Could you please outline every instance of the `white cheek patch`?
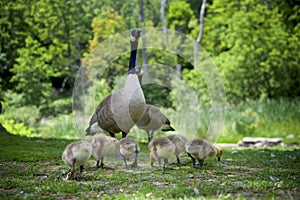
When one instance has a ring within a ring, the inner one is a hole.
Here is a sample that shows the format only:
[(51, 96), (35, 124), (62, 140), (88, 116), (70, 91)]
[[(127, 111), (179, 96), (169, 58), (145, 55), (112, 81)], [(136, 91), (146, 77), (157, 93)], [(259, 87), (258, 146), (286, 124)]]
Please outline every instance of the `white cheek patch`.
[(93, 133), (97, 133), (101, 132), (101, 133), (105, 132), (103, 129), (98, 126), (98, 122), (94, 123), (93, 123), (90, 130), (92, 134)]

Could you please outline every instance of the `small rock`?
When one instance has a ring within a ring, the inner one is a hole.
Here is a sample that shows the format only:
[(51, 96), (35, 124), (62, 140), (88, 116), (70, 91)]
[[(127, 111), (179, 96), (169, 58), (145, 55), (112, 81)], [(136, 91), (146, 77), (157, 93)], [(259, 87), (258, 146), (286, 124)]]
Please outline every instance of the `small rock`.
[(280, 180), (280, 179), (276, 177), (271, 176), (269, 177), (271, 181), (276, 181), (276, 182)]
[(237, 149), (232, 149), (231, 152), (233, 154), (238, 152)]
[(263, 142), (258, 142), (254, 144), (254, 147), (260, 148), (258, 147), (264, 147), (265, 145), (265, 143)]
[(191, 173), (188, 177), (189, 179), (193, 179), (194, 177), (193, 173), (192, 175)]
[(145, 195), (147, 199), (148, 198), (152, 195), (152, 192), (148, 193)]
[(288, 139), (293, 139), (294, 137), (294, 135), (292, 134), (290, 134), (288, 135), (287, 136)]
[(194, 190), (194, 194), (197, 195), (201, 194), (200, 193), (197, 188), (192, 189)]

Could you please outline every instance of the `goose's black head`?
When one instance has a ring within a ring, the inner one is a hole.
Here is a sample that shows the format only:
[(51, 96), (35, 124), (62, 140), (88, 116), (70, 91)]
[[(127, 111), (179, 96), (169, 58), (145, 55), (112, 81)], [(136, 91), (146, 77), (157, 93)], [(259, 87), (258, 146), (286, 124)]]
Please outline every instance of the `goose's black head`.
[(137, 42), (140, 37), (142, 30), (140, 29), (133, 29), (130, 34), (130, 41), (133, 42)]

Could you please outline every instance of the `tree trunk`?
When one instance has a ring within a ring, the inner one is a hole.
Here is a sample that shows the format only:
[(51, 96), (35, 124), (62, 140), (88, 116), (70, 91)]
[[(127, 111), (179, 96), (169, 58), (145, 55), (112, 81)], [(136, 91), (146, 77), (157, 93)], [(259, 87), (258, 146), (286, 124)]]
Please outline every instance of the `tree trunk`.
[(161, 17), (162, 26), (165, 38), (166, 40), (168, 45), (168, 39), (167, 30), (167, 26), (165, 20), (165, 4), (166, 0), (161, 0), (161, 7), (160, 12), (161, 14), (160, 19)]
[(198, 45), (200, 42), (202, 38), (203, 34), (203, 30), (204, 18), (205, 10), (206, 0), (202, 0), (202, 4), (200, 9), (199, 22), (199, 33), (197, 38), (195, 42), (194, 43), (194, 65), (197, 66), (198, 54)]
[[(148, 76), (148, 61), (147, 56), (146, 41), (144, 37), (143, 36), (143, 32), (142, 34), (142, 53), (143, 63), (142, 61), (143, 65), (144, 75), (147, 76)], [(140, 0), (140, 20), (143, 27), (144, 25), (144, 1), (142, 0)]]

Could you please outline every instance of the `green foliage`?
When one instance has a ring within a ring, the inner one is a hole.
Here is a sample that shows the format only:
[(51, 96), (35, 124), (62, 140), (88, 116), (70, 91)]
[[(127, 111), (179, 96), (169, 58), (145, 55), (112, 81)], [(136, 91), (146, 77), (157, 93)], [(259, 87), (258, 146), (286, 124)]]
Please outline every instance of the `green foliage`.
[(244, 1), (239, 3), (230, 1), (214, 1), (212, 5), (207, 8), (214, 12), (209, 12), (208, 21), (208, 32), (212, 31), (212, 34), (207, 34), (205, 41), (209, 48), (216, 56), (216, 62), (222, 71), (226, 86), (228, 99), (234, 101), (244, 100), (248, 98), (256, 99), (263, 98), (296, 97), (299, 95), (299, 88), (294, 84), (300, 80), (295, 77), (300, 75), (300, 67), (296, 63), (299, 56), (299, 45), (300, 39), (298, 34), (291, 34), (289, 29), (286, 29), (284, 22), (284, 17), (280, 12), (281, 8), (276, 5), (272, 7), (262, 3), (258, 3), (254, 1)]
[(169, 6), (166, 16), (166, 20), (167, 24), (170, 29), (176, 30), (183, 33), (188, 33), (191, 31), (189, 26), (188, 25), (190, 21), (194, 21), (195, 19), (194, 13), (193, 12), (188, 3), (184, 1), (174, 1), (169, 4)]
[(238, 134), (242, 134), (247, 136), (251, 136), (257, 127), (258, 126), (257, 119), (256, 120), (257, 116), (255, 112), (254, 112), (250, 109), (248, 109), (241, 113), (240, 114), (236, 122), (236, 130)]
[(93, 35), (93, 40), (90, 41), (90, 48), (89, 46), (90, 52), (99, 44), (97, 43), (99, 43), (111, 37), (117, 33), (125, 31), (124, 26), (124, 21), (120, 15), (114, 9), (109, 7), (104, 7), (106, 8), (103, 8), (101, 13), (99, 17), (94, 18), (92, 23)]
[(37, 124), (41, 114), (39, 108), (35, 106), (30, 105), (26, 106), (24, 106), (25, 103), (22, 94), (18, 94), (11, 91), (4, 92), (2, 105), (3, 107), (3, 111), (0, 116), (0, 121), (1, 123), (9, 133), (25, 136), (32, 137), (37, 136), (36, 131), (34, 128)]
[(1, 116), (0, 119), (2, 125), (4, 126), (7, 132), (12, 133), (18, 135), (29, 137), (35, 137), (38, 135), (35, 132), (33, 128), (26, 126), (23, 123), (14, 121), (13, 119), (8, 119), (8, 120)]
[(38, 129), (38, 134), (40, 137), (51, 138), (56, 138), (73, 139), (77, 139), (82, 138), (82, 137), (84, 133), (82, 133), (78, 132), (77, 128), (75, 125), (74, 115), (73, 113), (71, 114), (61, 114), (54, 118), (54, 117), (49, 118), (45, 119), (41, 122), (41, 124)]
[(60, 114), (68, 114), (72, 112), (72, 100), (68, 95), (67, 97), (51, 98), (51, 100), (48, 104), (44, 104), (40, 106), (40, 109), (44, 116), (57, 116)]
[[(27, 132), (31, 135), (37, 133), (35, 129), (41, 119), (49, 120), (58, 127), (54, 134), (46, 128), (38, 134), (59, 137), (65, 134), (72, 139), (72, 115), (77, 114), (86, 106), (88, 113), (84, 113), (82, 119), (88, 118), (102, 99), (121, 85), (121, 80), (127, 70), (129, 55), (125, 54), (129, 49), (127, 40), (118, 44), (108, 43), (107, 39), (122, 31), (137, 27), (152, 26), (161, 27), (160, 11), (161, 1), (138, 0), (122, 2), (113, 0), (92, 0), (88, 1), (78, 0), (11, 1), (3, 0), (0, 4), (1, 9), (0, 26), (0, 98), (4, 106), (4, 112), (1, 120), (5, 121), (9, 129), (19, 132)], [(298, 62), (300, 55), (300, 41), (299, 4), (291, 1), (257, 1), (253, 0), (241, 1), (216, 0), (207, 2), (204, 19), (204, 34), (200, 44), (210, 53), (222, 75), (229, 104), (229, 109), (224, 133), (227, 141), (236, 141), (245, 134), (277, 136), (297, 135), (299, 131), (298, 119), (293, 116), (299, 115), (297, 108), (291, 111), (288, 107), (299, 108), (296, 100), (281, 100), (281, 98), (298, 98), (300, 93), (300, 68)], [(149, 68), (148, 78), (156, 77), (155, 84), (142, 85), (148, 103), (170, 108), (165, 110), (176, 126), (180, 126), (181, 111), (178, 95), (183, 97), (182, 102), (189, 102), (190, 95), (184, 96), (185, 84), (197, 93), (199, 105), (193, 107), (190, 116), (198, 114), (200, 126), (196, 133), (204, 135), (210, 123), (211, 95), (202, 74), (195, 70), (189, 62), (173, 53), (160, 49), (147, 49)], [(194, 0), (182, 1), (173, 0), (166, 1), (165, 14), (167, 27), (176, 30), (196, 39), (199, 29), (199, 10), (202, 3)], [(71, 99), (72, 87), (76, 72), (82, 63), (83, 76), (88, 78), (87, 83), (82, 84), (80, 95), (86, 96), (72, 102), (76, 112), (72, 114)], [(171, 83), (169, 78), (163, 79), (169, 72), (162, 65), (175, 69), (177, 64), (181, 65), (183, 83)], [(140, 13), (140, 5), (143, 1), (145, 21), (141, 24)], [(59, 124), (59, 120), (67, 126), (65, 131)], [(142, 63), (141, 53), (139, 49), (138, 64)], [(97, 50), (96, 46), (104, 44), (103, 48)], [(59, 80), (67, 80), (67, 86)], [(88, 124), (80, 123), (82, 129)], [(49, 116), (58, 116), (57, 120)], [(174, 86), (174, 92), (169, 86)], [(185, 129), (192, 130), (192, 126)], [(248, 99), (258, 100), (252, 102)]]
[(25, 106), (21, 107), (7, 107), (1, 117), (3, 116), (5, 120), (12, 120), (18, 123), (23, 123), (27, 126), (32, 126), (36, 125), (37, 122), (40, 117), (40, 113), (39, 109), (35, 106)]
[[(30, 37), (26, 39), (26, 47), (19, 50), (18, 52), (20, 56), (16, 61), (19, 62), (10, 70), (15, 74), (11, 80), (11, 81), (16, 83), (15, 89), (20, 92), (25, 93), (24, 97), (26, 105), (27, 104), (39, 105), (47, 102), (47, 98), (49, 98), (51, 94), (51, 88), (50, 77), (55, 76), (59, 76), (60, 73), (58, 68), (51, 67), (48, 63), (53, 60), (54, 56), (49, 53), (51, 47), (48, 49), (44, 47), (41, 47), (39, 42)], [(58, 52), (58, 59), (61, 52), (54, 45), (52, 51)], [(63, 46), (66, 48), (66, 45)]]
[[(48, 103), (47, 100), (51, 94), (52, 84), (51, 78), (66, 77), (73, 78), (75, 70), (78, 68), (83, 52), (87, 51), (87, 45), (91, 35), (90, 25), (94, 16), (98, 14), (95, 8), (100, 5), (97, 1), (83, 1), (79, 0), (71, 1), (48, 1), (29, 1), (25, 3), (23, 1), (11, 2), (3, 2), (3, 12), (1, 12), (1, 55), (1, 59), (0, 63), (5, 67), (0, 70), (5, 76), (1, 76), (1, 80), (5, 85), (6, 88), (10, 88), (23, 93), (27, 104), (38, 105)], [(7, 85), (12, 81), (14, 84)]]

